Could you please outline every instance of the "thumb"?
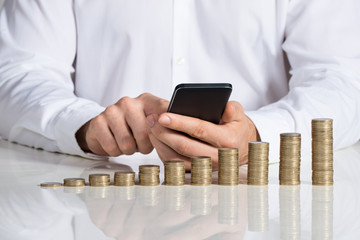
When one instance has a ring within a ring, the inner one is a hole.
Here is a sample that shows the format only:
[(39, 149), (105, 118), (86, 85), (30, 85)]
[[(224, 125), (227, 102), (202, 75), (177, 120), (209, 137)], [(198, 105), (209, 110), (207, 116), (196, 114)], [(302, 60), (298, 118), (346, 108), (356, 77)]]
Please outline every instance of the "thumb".
[(239, 121), (241, 120), (243, 115), (244, 115), (243, 109), (240, 103), (233, 101), (231, 101), (227, 103), (223, 114), (221, 119), (221, 123), (229, 123), (233, 121)]

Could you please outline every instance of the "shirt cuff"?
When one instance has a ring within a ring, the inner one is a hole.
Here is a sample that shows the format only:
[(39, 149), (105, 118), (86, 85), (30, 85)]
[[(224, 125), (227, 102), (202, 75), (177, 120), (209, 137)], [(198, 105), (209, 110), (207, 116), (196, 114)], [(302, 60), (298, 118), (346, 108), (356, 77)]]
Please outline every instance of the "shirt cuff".
[(269, 162), (279, 162), (280, 138), (281, 133), (289, 132), (293, 132), (293, 120), (285, 110), (259, 110), (255, 111), (246, 111), (245, 113), (252, 121), (255, 125), (262, 141), (265, 142), (269, 142)]
[(76, 139), (75, 135), (79, 128), (88, 121), (103, 112), (105, 108), (101, 106), (96, 103), (83, 99), (78, 99), (76, 103), (72, 104), (71, 108), (68, 108), (60, 114), (55, 125), (55, 134), (57, 143), (59, 148), (62, 152), (74, 155), (78, 155), (86, 158), (102, 160), (103, 159), (107, 159), (108, 157), (93, 154), (84, 152), (80, 147)]

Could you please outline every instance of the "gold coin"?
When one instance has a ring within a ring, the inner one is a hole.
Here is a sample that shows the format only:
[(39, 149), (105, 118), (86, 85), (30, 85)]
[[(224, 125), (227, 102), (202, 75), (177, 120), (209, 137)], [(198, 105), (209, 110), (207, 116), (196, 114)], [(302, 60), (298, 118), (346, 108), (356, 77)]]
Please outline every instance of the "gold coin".
[(191, 160), (191, 185), (203, 186), (210, 185), (211, 185), (212, 181), (212, 162), (210, 157), (206, 156), (199, 156), (197, 157), (192, 157)]
[(312, 168), (313, 172), (312, 177), (313, 185), (333, 185), (333, 120), (329, 118), (321, 118), (317, 119), (313, 119), (312, 122)]
[(74, 187), (85, 186), (85, 179), (81, 178), (65, 178), (64, 181), (64, 186), (69, 187)]
[(179, 161), (166, 161), (164, 162), (165, 174), (165, 185), (177, 186), (184, 185), (185, 183), (185, 165), (184, 161), (177, 160)]
[(114, 179), (114, 185), (117, 186), (131, 186), (135, 185), (135, 172), (115, 172)]
[(160, 184), (160, 180), (159, 176), (160, 170), (160, 166), (156, 165), (140, 165), (139, 168), (139, 184), (143, 186), (156, 186)]
[(219, 165), (218, 174), (218, 184), (221, 185), (238, 185), (239, 179), (239, 156), (238, 149), (236, 148), (222, 148), (218, 149), (218, 167)]
[(60, 187), (63, 185), (59, 182), (44, 182), (40, 184), (40, 187), (45, 188), (55, 188)]
[(281, 133), (280, 136), (280, 160), (279, 175), (279, 179), (280, 185), (300, 185), (300, 174), (301, 152), (301, 133)]
[(89, 184), (90, 186), (99, 187), (103, 187), (110, 186), (110, 175), (108, 174), (104, 174), (98, 173), (100, 174), (90, 174), (89, 177)]
[(249, 148), (248, 157), (248, 176), (247, 174), (248, 185), (267, 185), (268, 183), (268, 167), (269, 163), (268, 159), (269, 149), (269, 143), (265, 142), (249, 142), (249, 145), (248, 150)]

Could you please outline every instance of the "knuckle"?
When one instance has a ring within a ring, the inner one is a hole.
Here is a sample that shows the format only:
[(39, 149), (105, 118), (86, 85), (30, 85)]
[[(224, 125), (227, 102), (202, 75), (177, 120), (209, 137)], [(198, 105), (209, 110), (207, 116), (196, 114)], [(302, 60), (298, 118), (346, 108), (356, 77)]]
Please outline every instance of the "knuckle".
[(179, 145), (177, 149), (176, 150), (177, 152), (181, 154), (185, 154), (188, 153), (191, 146), (189, 145), (188, 141), (182, 141)]
[(141, 131), (143, 132), (138, 133), (136, 137), (137, 142), (149, 142), (149, 138), (147, 133), (145, 131)]
[(105, 109), (104, 114), (108, 116), (112, 116), (116, 114), (118, 111), (117, 107), (115, 105), (111, 105), (109, 106)]
[(107, 144), (105, 143), (103, 147), (103, 148), (109, 155), (110, 156), (119, 156), (121, 154), (118, 148), (115, 143)]
[(97, 116), (91, 120), (89, 126), (90, 124), (89, 128), (98, 128), (98, 126), (102, 125), (104, 122), (104, 116), (101, 114)]
[(151, 146), (147, 146), (145, 147), (144, 147), (139, 151), (143, 154), (148, 154), (152, 152), (153, 151), (153, 147)]
[(133, 101), (133, 99), (127, 96), (123, 97), (116, 103), (119, 105), (123, 107), (125, 107), (131, 105)]
[(167, 109), (169, 105), (169, 101), (166, 100), (161, 98), (160, 100), (159, 98), (159, 105), (161, 110), (166, 111), (166, 109)]
[(232, 136), (225, 139), (225, 147), (234, 148), (236, 148), (238, 145), (238, 141), (236, 137), (234, 136)]
[(230, 101), (230, 103), (232, 103), (235, 108), (236, 109), (241, 112), (243, 112), (243, 110), (244, 112), (243, 107), (239, 102), (235, 101)]
[(133, 139), (132, 139), (129, 137), (125, 137), (123, 140), (121, 145), (120, 148), (122, 152), (128, 155), (130, 155), (134, 153), (135, 153), (136, 149), (136, 147), (134, 143)]
[(150, 93), (146, 92), (141, 94), (137, 97), (140, 99), (146, 98), (145, 99), (154, 96)]
[(194, 130), (193, 135), (193, 137), (200, 139), (205, 139), (207, 134), (206, 130), (203, 124), (203, 123), (200, 122), (196, 127)]

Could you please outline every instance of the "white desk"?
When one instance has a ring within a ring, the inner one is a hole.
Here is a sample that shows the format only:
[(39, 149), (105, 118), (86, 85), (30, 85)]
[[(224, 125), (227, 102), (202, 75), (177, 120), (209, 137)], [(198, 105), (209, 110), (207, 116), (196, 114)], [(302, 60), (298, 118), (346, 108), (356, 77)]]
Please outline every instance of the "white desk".
[[(116, 161), (124, 164), (94, 161), (66, 155), (50, 153), (25, 147), (0, 140), (0, 239), (60, 239), (64, 240), (79, 239), (83, 240), (95, 239), (226, 239), (360, 239), (360, 143), (344, 150), (335, 152), (334, 187), (315, 187), (311, 185), (310, 156), (302, 156), (302, 186), (294, 187), (279, 187), (278, 182), (278, 164), (270, 165), (269, 187), (253, 187), (242, 184), (235, 187), (226, 187), (215, 185), (207, 187), (196, 187), (188, 185), (181, 187), (160, 186), (156, 187), (88, 187), (77, 189), (63, 187), (55, 189), (41, 189), (39, 183), (49, 181), (61, 181), (68, 177), (88, 177), (89, 173), (98, 172), (112, 172), (131, 168), (137, 171), (137, 166), (145, 162), (160, 164), (159, 160), (153, 157), (139, 156), (129, 160), (120, 158)], [(241, 167), (241, 181), (246, 180), (246, 167)]]

